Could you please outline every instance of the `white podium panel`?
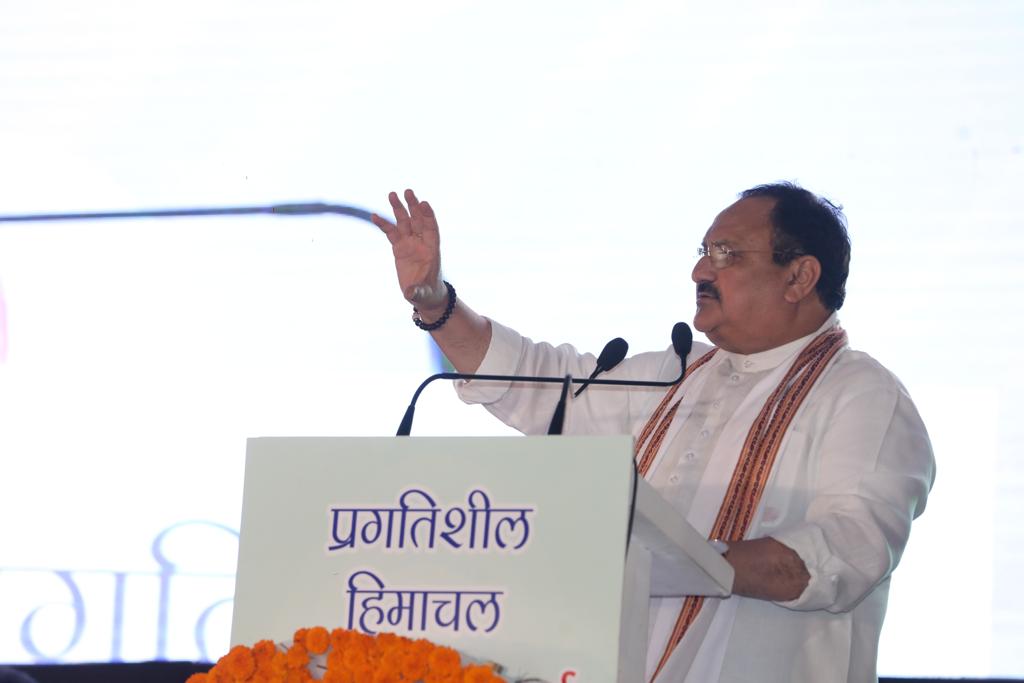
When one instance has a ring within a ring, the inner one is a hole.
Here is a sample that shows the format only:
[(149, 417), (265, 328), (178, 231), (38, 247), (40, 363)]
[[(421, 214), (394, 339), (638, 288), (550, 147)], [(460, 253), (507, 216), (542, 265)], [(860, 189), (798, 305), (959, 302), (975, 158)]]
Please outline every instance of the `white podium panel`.
[(632, 490), (631, 440), (627, 437), (562, 437), (514, 438), (259, 438), (248, 443), (232, 643), (251, 643), (267, 637), (288, 641), (296, 627), (318, 625), (393, 632), (451, 645), (474, 657), (503, 663), (511, 677), (535, 676), (555, 683), (571, 670), (579, 681), (616, 681), (628, 515)]

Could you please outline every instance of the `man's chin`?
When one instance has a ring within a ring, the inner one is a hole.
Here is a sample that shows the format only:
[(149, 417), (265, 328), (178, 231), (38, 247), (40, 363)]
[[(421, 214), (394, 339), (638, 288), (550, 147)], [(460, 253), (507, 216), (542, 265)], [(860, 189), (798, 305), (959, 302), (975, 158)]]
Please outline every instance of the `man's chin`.
[(715, 324), (712, 313), (699, 306), (693, 320), (693, 327), (700, 332), (705, 334), (710, 330), (714, 328)]

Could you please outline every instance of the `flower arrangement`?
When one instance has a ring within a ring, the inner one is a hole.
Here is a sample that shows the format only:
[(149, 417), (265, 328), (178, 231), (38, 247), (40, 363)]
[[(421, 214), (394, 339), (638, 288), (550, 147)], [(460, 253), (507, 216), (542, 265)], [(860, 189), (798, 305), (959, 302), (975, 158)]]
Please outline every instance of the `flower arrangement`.
[(463, 664), (460, 654), (454, 649), (434, 644), (426, 640), (414, 640), (385, 632), (374, 636), (344, 629), (335, 629), (329, 632), (323, 626), (297, 629), (290, 647), (263, 639), (251, 647), (240, 645), (234, 647), (207, 672), (192, 674), (185, 683), (303, 683), (320, 680), (326, 683), (505, 683), (506, 679), (497, 673), (493, 664)]

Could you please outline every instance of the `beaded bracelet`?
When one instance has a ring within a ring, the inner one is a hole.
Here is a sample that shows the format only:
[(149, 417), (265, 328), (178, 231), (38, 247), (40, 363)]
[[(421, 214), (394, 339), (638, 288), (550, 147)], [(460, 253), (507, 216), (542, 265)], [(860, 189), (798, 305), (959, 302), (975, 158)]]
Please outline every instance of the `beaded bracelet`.
[(456, 302), (456, 290), (448, 281), (444, 280), (443, 282), (447, 288), (448, 294), (448, 302), (445, 310), (441, 317), (432, 323), (424, 323), (420, 317), (418, 309), (413, 307), (413, 321), (416, 326), (425, 331), (433, 331), (442, 327), (447, 321), (454, 310)]

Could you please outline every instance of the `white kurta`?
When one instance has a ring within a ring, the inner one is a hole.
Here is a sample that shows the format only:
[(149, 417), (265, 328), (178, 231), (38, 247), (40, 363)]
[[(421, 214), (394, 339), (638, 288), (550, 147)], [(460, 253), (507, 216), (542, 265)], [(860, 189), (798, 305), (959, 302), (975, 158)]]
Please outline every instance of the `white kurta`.
[[(888, 594), (889, 580), (908, 539), (911, 521), (922, 512), (934, 477), (934, 461), (926, 430), (907, 392), (891, 373), (866, 354), (844, 347), (819, 379), (788, 429), (748, 538), (771, 536), (795, 550), (807, 566), (811, 581), (799, 599), (782, 604), (734, 596), (724, 600), (708, 599), (701, 616), (658, 677), (658, 682), (814, 682), (875, 681), (878, 642)], [(817, 333), (778, 348), (746, 357), (722, 351), (685, 381), (679, 393), (684, 398), (647, 480), (700, 531), (708, 534), (733, 468), (753, 420), (790, 365)], [(596, 386), (569, 403), (564, 433), (638, 435), (666, 390), (662, 389)], [(570, 347), (535, 343), (494, 322), (492, 341), (478, 373), (589, 377), (597, 360)], [(527, 434), (545, 434), (560, 390), (558, 386), (460, 382), (456, 387), (463, 400), (481, 404), (507, 424)], [(672, 379), (680, 374), (679, 358), (670, 349), (629, 357), (604, 377), (623, 379)], [(678, 614), (680, 600), (653, 600), (647, 670), (653, 671)], [(687, 361), (693, 362), (710, 348), (696, 343)], [(837, 324), (834, 315), (821, 329)]]

